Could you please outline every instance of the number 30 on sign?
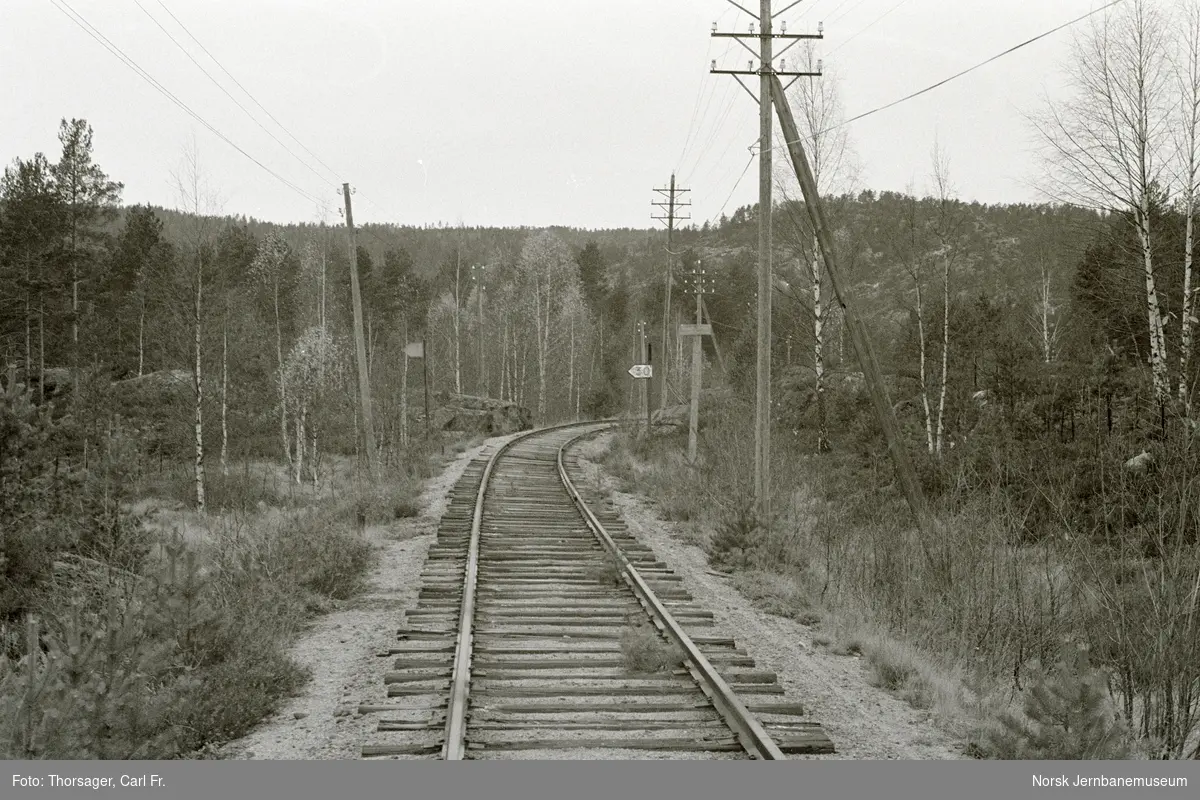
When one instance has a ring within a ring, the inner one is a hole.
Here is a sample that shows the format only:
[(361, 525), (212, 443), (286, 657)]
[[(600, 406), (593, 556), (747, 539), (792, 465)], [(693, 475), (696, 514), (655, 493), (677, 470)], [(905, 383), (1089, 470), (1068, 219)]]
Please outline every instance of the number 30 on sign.
[(634, 365), (627, 371), (633, 378), (640, 379), (648, 379), (652, 377), (652, 365)]

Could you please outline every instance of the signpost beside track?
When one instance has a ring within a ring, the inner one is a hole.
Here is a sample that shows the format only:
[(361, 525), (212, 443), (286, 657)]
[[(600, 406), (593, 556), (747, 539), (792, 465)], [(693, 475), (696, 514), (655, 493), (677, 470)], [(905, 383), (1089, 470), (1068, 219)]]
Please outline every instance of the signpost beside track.
[(652, 365), (642, 364), (640, 365), (634, 365), (627, 371), (634, 379), (648, 379), (652, 378)]

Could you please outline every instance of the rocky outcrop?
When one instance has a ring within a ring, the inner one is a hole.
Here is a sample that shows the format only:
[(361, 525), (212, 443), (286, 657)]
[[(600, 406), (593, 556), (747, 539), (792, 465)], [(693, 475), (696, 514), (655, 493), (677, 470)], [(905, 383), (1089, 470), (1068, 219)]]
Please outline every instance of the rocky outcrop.
[(678, 404), (669, 406), (664, 409), (655, 409), (651, 416), (653, 424), (686, 427), (689, 421), (690, 409), (690, 404)]
[(1124, 465), (1126, 470), (1137, 473), (1145, 472), (1154, 465), (1155, 460), (1152, 454), (1144, 450), (1143, 452), (1127, 460)]
[(436, 393), (435, 397), (439, 407), (432, 413), (431, 424), (435, 429), (492, 435), (502, 435), (532, 429), (532, 415), (529, 409), (514, 403), (482, 397)]

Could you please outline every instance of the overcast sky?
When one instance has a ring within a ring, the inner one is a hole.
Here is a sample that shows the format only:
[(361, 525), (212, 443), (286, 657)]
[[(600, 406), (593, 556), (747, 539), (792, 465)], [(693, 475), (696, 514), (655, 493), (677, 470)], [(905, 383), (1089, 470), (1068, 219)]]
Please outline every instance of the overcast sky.
[[(752, 18), (720, 0), (0, 0), (0, 157), (6, 162), (41, 150), (56, 161), (59, 118), (85, 117), (95, 129), (95, 158), (112, 177), (125, 183), (124, 202), (178, 205), (168, 176), (194, 133), (205, 170), (223, 200), (223, 211), (277, 221), (318, 220), (317, 200), (329, 203), (330, 221), (336, 220), (343, 180), (355, 186), (355, 221), (515, 226), (650, 227), (652, 189), (666, 185), (673, 170), (690, 191), (696, 223), (757, 200), (757, 169), (745, 170), (758, 129), (757, 105), (730, 77), (709, 74), (709, 63), (744, 69), (750, 54), (727, 39), (711, 39), (711, 25), (744, 32)], [(862, 162), (861, 186), (876, 189), (926, 188), (934, 136), (950, 158), (953, 183), (962, 196), (984, 202), (1035, 200), (1036, 163), (1023, 113), (1038, 109), (1044, 92), (1060, 92), (1060, 69), (1070, 37), (1069, 29), (1029, 46), (943, 88), (851, 125), (851, 141)], [(850, 116), (900, 98), (1102, 4), (1099, 0), (805, 0), (784, 15), (790, 33), (825, 29), (818, 53), (841, 74), (843, 105)], [(209, 124), (308, 196), (288, 188), (168, 100), (55, 6), (68, 5)], [(152, 16), (284, 144), (313, 168), (306, 168), (216, 87), (146, 13)], [(284, 132), (210, 60), (165, 8), (291, 133)]]

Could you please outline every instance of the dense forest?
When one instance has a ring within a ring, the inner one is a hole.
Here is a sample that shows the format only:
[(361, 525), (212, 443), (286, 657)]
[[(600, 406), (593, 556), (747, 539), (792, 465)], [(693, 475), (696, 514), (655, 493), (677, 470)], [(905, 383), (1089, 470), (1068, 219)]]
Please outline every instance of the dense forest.
[[(112, 459), (189, 465), (189, 505), (204, 510), (214, 477), (255, 459), (281, 462), (296, 482), (318, 482), (324, 454), (355, 457), (360, 439), (354, 372), (347, 231), (336, 224), (272, 225), (251, 219), (205, 216), (201, 194), (181, 195), (181, 210), (121, 205), (121, 187), (90, 159), (92, 130), (83, 120), (63, 120), (58, 161), (37, 153), (6, 168), (0, 206), (3, 299), (0, 325), (6, 377), (4, 516), (20, 523), (5, 529), (3, 611), (13, 621), (32, 601), (50, 566), (21, 536), (59, 515), (29, 458), (35, 451), (65, 474), (73, 463), (84, 478)], [(1185, 440), (1195, 366), (1173, 359), (1172, 380), (1185, 394), (1157, 397), (1150, 372), (1144, 296), (1136, 281), (1137, 227), (1126, 212), (1099, 213), (1066, 205), (986, 206), (945, 198), (865, 191), (826, 198), (854, 298), (868, 319), (910, 447), (919, 454), (925, 489), (947, 509), (999, 496), (1013, 516), (1022, 543), (1074, 534), (1101, 545), (1161, 558), (1171, 530), (1194, 548), (1196, 519), (1186, 492), (1195, 468)], [(636, 359), (636, 322), (647, 319), (657, 375), (650, 388), (654, 408), (667, 372), (667, 406), (682, 402), (689, 369), (676, 336), (659, 342), (667, 258), (664, 231), (518, 230), (368, 225), (356, 231), (367, 349), (379, 448), (397, 463), (423, 434), (422, 370), (403, 354), (406, 342), (426, 341), (430, 385), (436, 396), (473, 393), (526, 405), (538, 424), (635, 410), (634, 384), (624, 372)], [(889, 485), (857, 366), (826, 285), (816, 296), (827, 310), (818, 349), (803, 205), (788, 200), (776, 208), (775, 432), (784, 453), (835, 450)], [(701, 264), (716, 285), (705, 310), (717, 333), (705, 348), (717, 371), (711, 381), (748, 402), (754, 392), (757, 207), (747, 206), (710, 224), (676, 231), (677, 279)], [(1182, 287), (1186, 211), (1159, 191), (1150, 207), (1151, 243), (1164, 287)], [(117, 509), (102, 513), (86, 504), (60, 547), (96, 556), (96, 539), (121, 526)], [(693, 299), (679, 290), (673, 296), (672, 320), (689, 320)], [(32, 440), (26, 428), (47, 407), (58, 420)], [(1183, 293), (1163, 292), (1163, 313), (1181, 318)], [(1118, 480), (1124, 461), (1144, 453), (1140, 477)], [(1167, 350), (1180, 352), (1182, 326), (1167, 327)], [(84, 487), (79, 498), (103, 504)]]
[[(1024, 714), (1067, 732), (1043, 740), (1006, 716), (1007, 737), (975, 737), (981, 756), (1110, 757), (1131, 748), (1160, 759), (1200, 755), (1200, 470), (1196, 442), (1194, 225), (1200, 154), (1200, 23), (1179, 56), (1187, 81), (1098, 96), (1096, 74), (1129, 89), (1137, 70), (1096, 43), (1161, 24), (1139, 11), (1077, 47), (1079, 97), (1038, 122), (1050, 147), (1055, 204), (988, 205), (957, 200), (935, 146), (931, 192), (836, 191), (836, 157), (845, 143), (819, 139), (830, 97), (797, 95), (843, 276), (882, 363), (887, 393), (936, 521), (933, 541), (912, 531), (804, 203), (785, 191), (774, 207), (773, 428), (778, 520), (754, 520), (749, 510), (755, 370), (758, 207), (676, 230), (669, 251), (665, 230), (510, 229), (367, 224), (354, 231), (375, 438), (390, 480), (412, 482), (429, 465), (423, 396), (479, 395), (527, 407), (536, 425), (636, 412), (637, 328), (644, 321), (652, 343), (651, 407), (684, 404), (689, 365), (674, 323), (692, 321), (695, 300), (679, 287), (694, 268), (710, 276), (701, 467), (680, 465), (678, 438), (629, 444), (624, 457), (654, 463), (642, 484), (673, 518), (707, 525), (715, 565), (783, 574), (802, 583), (808, 604), (849, 609), (918, 649), (962, 685), (947, 697), (1028, 697)], [(176, 209), (123, 204), (122, 184), (93, 160), (93, 129), (84, 119), (61, 120), (59, 154), (15, 154), (0, 183), (0, 522), (0, 629), (6, 656), (18, 658), (36, 632), (21, 621), (37, 610), (62, 643), (79, 634), (78, 610), (108, 621), (108, 644), (137, 638), (96, 598), (65, 601), (57, 576), (69, 558), (135, 575), (145, 570), (150, 549), (131, 507), (155, 476), (174, 475), (169, 493), (190, 511), (228, 521), (254, 504), (236, 479), (269, 462), (295, 487), (323, 487), (364, 460), (352, 326), (350, 232), (338, 222), (279, 225), (215, 214), (194, 149), (183, 156)], [(346, 594), (365, 561), (351, 539), (327, 538), (329, 518), (316, 516), (306, 529), (321, 535), (227, 564), (206, 595), (171, 578), (168, 603), (138, 624), (175, 648), (169, 658), (143, 652), (159, 705), (131, 708), (134, 679), (122, 672), (125, 705), (103, 705), (119, 669), (97, 654), (87, 668), (108, 678), (86, 686), (75, 661), (63, 666), (67, 689), (0, 715), (2, 745), (16, 755), (181, 755), (244, 730), (269, 702), (229, 720), (203, 698), (237, 674), (290, 686), (300, 679), (281, 661), (245, 665), (237, 653), (258, 631), (222, 628), (269, 574), (289, 576), (318, 594)], [(924, 708), (941, 703), (922, 662), (911, 661), (881, 680)], [(47, 709), (87, 708), (109, 733), (89, 737), (37, 717)], [(18, 672), (0, 670), (0, 701), (25, 691)], [(170, 702), (191, 697), (185, 729), (167, 720)], [(354, 490), (359, 523), (379, 488)], [(386, 516), (412, 501), (385, 497)], [(405, 352), (424, 341), (423, 363)], [(1061, 666), (1056, 684), (1042, 670)]]

